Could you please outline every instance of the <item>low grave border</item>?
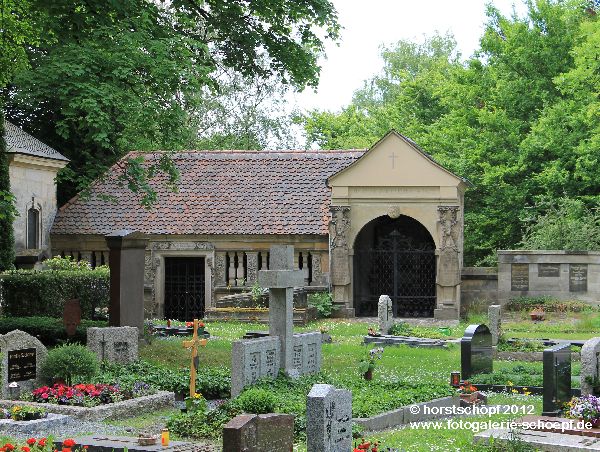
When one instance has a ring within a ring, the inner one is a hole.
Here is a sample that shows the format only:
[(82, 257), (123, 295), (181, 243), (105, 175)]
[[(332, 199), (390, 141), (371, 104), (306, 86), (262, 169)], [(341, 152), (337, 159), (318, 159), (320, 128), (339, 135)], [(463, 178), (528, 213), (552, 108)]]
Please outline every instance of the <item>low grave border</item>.
[[(487, 391), (499, 393), (506, 392), (511, 392), (515, 390), (522, 394), (525, 390), (533, 395), (543, 395), (544, 388), (539, 386), (529, 386), (507, 385), (485, 384), (471, 383), (480, 391), (485, 392)], [(580, 388), (571, 388), (571, 395), (574, 397), (581, 397), (581, 392)]]
[(175, 398), (174, 392), (160, 391), (155, 394), (149, 395), (114, 403), (100, 405), (93, 407), (85, 407), (44, 403), (30, 402), (18, 400), (0, 400), (0, 408), (4, 408), (9, 409), (14, 406), (30, 406), (42, 408), (51, 413), (61, 414), (71, 416), (78, 419), (92, 421), (101, 421), (107, 419), (116, 419), (130, 417), (149, 412), (155, 411), (156, 409), (174, 405)]
[(19, 434), (29, 434), (30, 436), (34, 436), (45, 433), (50, 428), (59, 426), (63, 426), (71, 422), (73, 419), (69, 416), (62, 414), (47, 413), (49, 415), (45, 418), (27, 421), (16, 421), (8, 419), (0, 419), (0, 430), (4, 436), (9, 436)]
[(353, 422), (360, 425), (368, 431), (378, 431), (383, 430), (397, 426), (404, 425), (414, 422), (424, 421), (448, 417), (448, 413), (443, 413), (435, 414), (431, 413), (425, 414), (425, 407), (438, 409), (443, 408), (453, 409), (452, 407), (460, 408), (460, 398), (456, 396), (445, 397), (408, 405), (386, 412), (367, 418), (354, 418)]
[(363, 337), (363, 343), (366, 345), (386, 346), (391, 345), (407, 345), (412, 347), (435, 348), (447, 348), (447, 341), (443, 339), (420, 338), (409, 336), (403, 336), (385, 335), (367, 335)]

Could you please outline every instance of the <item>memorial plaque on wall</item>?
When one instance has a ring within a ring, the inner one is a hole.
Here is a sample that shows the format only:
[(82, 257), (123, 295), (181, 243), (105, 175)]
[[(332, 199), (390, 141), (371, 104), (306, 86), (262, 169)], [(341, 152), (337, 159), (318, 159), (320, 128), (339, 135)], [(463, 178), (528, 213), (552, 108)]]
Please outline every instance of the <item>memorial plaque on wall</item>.
[(12, 350), (8, 350), (8, 382), (24, 381), (36, 378), (36, 348), (26, 348), (28, 349)]
[(560, 275), (560, 264), (553, 264), (543, 263), (545, 264), (540, 263), (539, 265), (538, 263), (538, 277), (559, 277)]
[(569, 264), (569, 292), (587, 292), (587, 264)]
[(511, 291), (525, 291), (529, 290), (529, 264), (511, 264)]

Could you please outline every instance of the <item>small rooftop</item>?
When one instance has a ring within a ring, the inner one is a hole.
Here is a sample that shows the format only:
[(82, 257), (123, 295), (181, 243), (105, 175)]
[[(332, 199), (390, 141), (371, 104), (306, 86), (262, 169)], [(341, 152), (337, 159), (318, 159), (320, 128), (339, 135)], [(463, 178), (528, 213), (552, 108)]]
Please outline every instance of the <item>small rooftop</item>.
[(63, 161), (68, 161), (70, 160), (54, 149), (34, 137), (8, 121), (5, 121), (5, 133), (4, 137), (6, 141), (8, 153), (15, 153)]

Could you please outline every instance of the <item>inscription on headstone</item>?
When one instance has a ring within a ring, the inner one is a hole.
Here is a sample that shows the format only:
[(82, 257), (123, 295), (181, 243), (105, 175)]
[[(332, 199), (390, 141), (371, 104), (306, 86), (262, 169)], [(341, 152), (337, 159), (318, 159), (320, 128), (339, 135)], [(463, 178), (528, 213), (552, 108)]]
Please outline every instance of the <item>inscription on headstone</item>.
[(461, 339), (461, 375), (464, 380), (469, 379), (472, 375), (484, 373), (491, 373), (493, 370), (493, 359), (492, 336), (490, 331), (486, 325), (483, 324), (479, 325), (471, 325), (465, 330), (465, 334)]
[(380, 295), (378, 302), (378, 313), (379, 329), (380, 333), (385, 334), (389, 334), (389, 329), (393, 326), (394, 322), (393, 313), (393, 303), (391, 299), (388, 295)]
[(511, 266), (511, 291), (525, 291), (529, 290), (529, 264), (524, 264), (520, 263), (516, 264), (514, 262)]
[(108, 327), (104, 328), (92, 327), (87, 329), (87, 347), (91, 350), (95, 352), (99, 360), (106, 361), (114, 363), (125, 364), (138, 360), (138, 327)]
[(346, 452), (352, 449), (352, 395), (351, 391), (338, 389), (330, 385), (322, 384), (314, 384), (307, 398), (307, 452)]
[(12, 350), (8, 351), (8, 382), (16, 382), (28, 380), (36, 378), (36, 348), (26, 348), (28, 349)]
[(588, 268), (587, 264), (569, 264), (569, 292), (586, 292), (587, 290)]
[(546, 263), (539, 263), (538, 266), (538, 277), (560, 277), (560, 264)]
[(543, 355), (543, 416), (558, 416), (564, 405), (572, 398), (571, 389), (571, 347), (569, 342), (562, 343), (544, 350)]
[(293, 338), (294, 348), (294, 357), (293, 362), (294, 368), (298, 373), (300, 375), (319, 372), (321, 367), (321, 350), (322, 334), (318, 332), (309, 333), (294, 334)]

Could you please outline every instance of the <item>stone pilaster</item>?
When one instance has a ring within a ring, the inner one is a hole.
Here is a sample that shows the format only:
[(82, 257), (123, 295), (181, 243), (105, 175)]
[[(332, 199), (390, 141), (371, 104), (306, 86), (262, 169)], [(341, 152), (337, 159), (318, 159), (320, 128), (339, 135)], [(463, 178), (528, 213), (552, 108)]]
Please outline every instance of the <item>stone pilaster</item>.
[(459, 253), (461, 229), (461, 222), (459, 216), (460, 206), (439, 206), (438, 208), (440, 231), (440, 247), (438, 251), (437, 276), (437, 307), (434, 312), (435, 318), (442, 319), (457, 319), (459, 315), (459, 299), (461, 278), (460, 257)]
[(330, 206), (331, 218), (329, 227), (330, 241), (330, 255), (331, 259), (330, 270), (330, 274), (333, 296), (333, 301), (337, 308), (338, 315), (344, 316), (353, 315), (349, 306), (350, 295), (349, 290), (351, 281), (348, 237), (350, 229), (350, 206)]
[(225, 286), (227, 285), (225, 268), (226, 264), (226, 258), (224, 252), (215, 252), (215, 261), (214, 268), (215, 266), (215, 271), (214, 286)]
[(247, 274), (247, 278), (246, 285), (251, 286), (257, 281), (258, 275), (258, 252), (246, 252)]

